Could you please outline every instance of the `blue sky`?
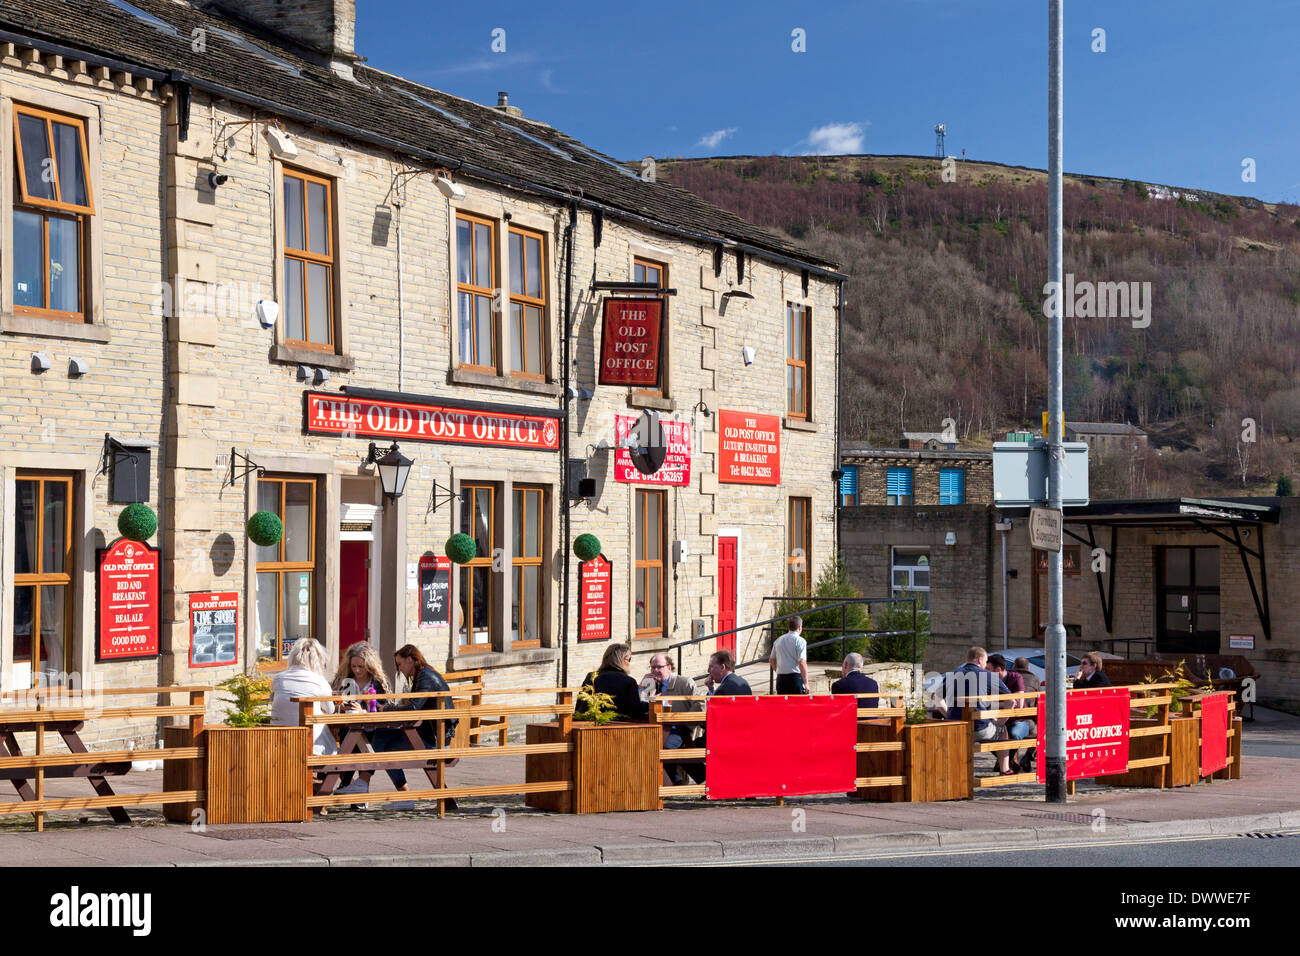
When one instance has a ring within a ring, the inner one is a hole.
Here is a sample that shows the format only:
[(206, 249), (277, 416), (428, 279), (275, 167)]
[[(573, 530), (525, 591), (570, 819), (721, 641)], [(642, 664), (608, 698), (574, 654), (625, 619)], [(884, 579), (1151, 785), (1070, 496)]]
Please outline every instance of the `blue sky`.
[[(372, 65), (479, 102), (495, 103), (498, 89), (530, 115), (619, 158), (826, 152), (933, 155), (935, 123), (946, 123), (949, 155), (1045, 168), (1047, 0), (866, 0), (799, 4), (774, 0), (705, 0), (618, 4), (605, 2), (433, 4), (425, 0), (358, 0), (357, 49)], [(1248, 4), (1192, 0), (1065, 0), (1065, 170), (1120, 177), (1300, 203), (1300, 0), (1257, 0)], [(1244, 159), (1254, 159), (1255, 182), (1242, 181)], [(1092, 52), (1097, 28), (1105, 30), (1105, 52)], [(795, 29), (804, 31), (806, 52), (793, 52)], [(504, 30), (505, 52), (492, 52), (495, 30)]]

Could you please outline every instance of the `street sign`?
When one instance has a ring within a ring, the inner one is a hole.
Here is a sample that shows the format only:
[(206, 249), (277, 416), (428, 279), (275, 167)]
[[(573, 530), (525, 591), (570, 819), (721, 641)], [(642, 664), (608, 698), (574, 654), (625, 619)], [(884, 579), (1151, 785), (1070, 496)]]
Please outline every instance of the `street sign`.
[(1062, 547), (1063, 518), (1061, 510), (1042, 508), (1030, 508), (1029, 533), (1031, 547), (1039, 550), (1060, 552)]

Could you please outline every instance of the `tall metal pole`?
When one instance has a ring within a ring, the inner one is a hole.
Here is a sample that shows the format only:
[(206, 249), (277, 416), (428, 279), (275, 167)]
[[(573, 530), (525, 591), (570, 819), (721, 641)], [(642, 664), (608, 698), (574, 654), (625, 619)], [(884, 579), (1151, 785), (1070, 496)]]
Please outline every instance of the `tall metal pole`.
[(1007, 531), (1002, 529), (1001, 536), (1002, 564), (1002, 606), (1003, 628), (1003, 650), (1008, 650), (1008, 590), (1007, 567)]
[[(1063, 124), (1063, 0), (1049, 0), (1049, 203), (1048, 207), (1049, 279), (1058, 293), (1051, 298), (1056, 304), (1049, 319), (1049, 421), (1046, 439), (1048, 459), (1048, 507), (1059, 511), (1061, 507), (1061, 479), (1063, 456), (1062, 320), (1063, 306), (1063, 207), (1062, 184)], [(1049, 613), (1046, 637), (1047, 683), (1045, 750), (1046, 802), (1066, 803), (1065, 700), (1065, 631), (1063, 625), (1063, 554), (1059, 551), (1048, 552), (1048, 597)]]

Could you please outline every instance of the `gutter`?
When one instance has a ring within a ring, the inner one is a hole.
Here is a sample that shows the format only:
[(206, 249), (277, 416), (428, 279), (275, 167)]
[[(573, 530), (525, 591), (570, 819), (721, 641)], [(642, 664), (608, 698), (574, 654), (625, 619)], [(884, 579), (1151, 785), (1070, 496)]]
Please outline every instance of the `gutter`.
[(569, 416), (571, 373), (570, 348), (572, 313), (571, 297), (573, 268), (574, 241), (577, 219), (577, 202), (571, 200), (569, 206), (569, 221), (565, 228), (565, 278), (562, 353), (561, 405), (564, 421), (561, 443), (560, 480), (563, 531), (562, 538), (562, 585), (560, 623), (560, 673), (558, 686), (565, 687), (568, 683), (568, 669), (570, 598), (571, 510), (568, 461), (570, 449), (571, 423)]

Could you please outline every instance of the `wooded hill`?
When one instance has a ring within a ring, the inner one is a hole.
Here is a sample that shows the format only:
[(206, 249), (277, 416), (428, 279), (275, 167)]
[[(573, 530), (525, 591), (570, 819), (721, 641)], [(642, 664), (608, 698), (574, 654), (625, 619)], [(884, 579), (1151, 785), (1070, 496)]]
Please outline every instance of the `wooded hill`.
[[(1044, 171), (957, 160), (946, 178), (941, 160), (921, 157), (771, 157), (659, 161), (660, 176), (760, 225), (785, 231), (847, 272), (842, 406), (845, 438), (895, 446), (902, 430), (941, 431), (943, 418), (955, 419), (963, 445), (979, 446), (1015, 427), (1040, 428), (1047, 387), (1045, 302), (1047, 191)], [(1136, 329), (1128, 316), (1065, 319), (1065, 404), (1067, 420), (1133, 423), (1150, 432), (1150, 449), (1093, 461), (1093, 498), (1274, 492), (1279, 475), (1297, 476), (1300, 453), (1300, 207), (1100, 177), (1065, 176), (1065, 271), (1079, 283), (1150, 283), (1150, 325)]]

